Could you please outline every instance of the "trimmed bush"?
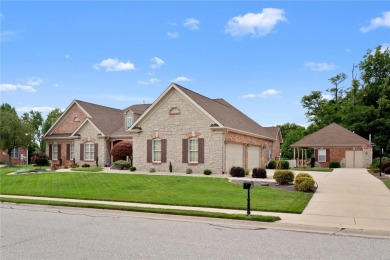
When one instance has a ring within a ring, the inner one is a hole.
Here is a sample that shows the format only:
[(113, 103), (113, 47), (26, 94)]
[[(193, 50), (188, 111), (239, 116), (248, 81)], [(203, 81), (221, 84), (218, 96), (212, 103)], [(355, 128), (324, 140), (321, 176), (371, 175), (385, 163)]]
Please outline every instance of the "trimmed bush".
[(88, 164), (84, 164), (80, 167), (87, 168), (91, 166)]
[(296, 176), (294, 184), (295, 188), (299, 191), (307, 192), (309, 191), (313, 191), (315, 187), (315, 182), (313, 178), (310, 174), (304, 173), (300, 173)]
[(241, 167), (232, 167), (229, 172), (232, 177), (245, 177), (245, 170)]
[(169, 172), (172, 173), (173, 169), (172, 163), (170, 161), (169, 163)]
[(31, 162), (37, 166), (50, 166), (49, 158), (45, 153), (39, 152), (34, 152), (31, 158)]
[(245, 175), (249, 175), (250, 171), (247, 167), (245, 170)]
[(390, 162), (385, 162), (383, 163), (382, 164), (382, 169), (381, 167), (382, 171), (383, 171), (388, 168), (390, 167)]
[(71, 165), (70, 163), (70, 168), (77, 168), (80, 166), (76, 163), (72, 163)]
[(60, 165), (58, 164), (52, 164), (51, 167), (52, 170), (58, 170), (60, 167)]
[(156, 172), (156, 169), (155, 168), (151, 168), (150, 167), (149, 172), (152, 173)]
[(111, 167), (111, 169), (127, 170), (130, 169), (131, 163), (127, 161), (123, 160), (118, 160), (116, 161), (115, 161)]
[(386, 174), (390, 174), (390, 167), (388, 167), (384, 169), (383, 172)]
[(262, 168), (254, 168), (252, 171), (252, 177), (255, 178), (267, 178), (266, 169)]
[[(371, 169), (379, 169), (380, 165), (380, 157), (377, 157), (372, 160), (372, 164), (370, 166)], [(382, 164), (386, 162), (390, 162), (390, 158), (386, 157), (382, 157)]]
[(267, 167), (265, 168), (270, 169), (276, 169), (276, 161), (270, 161), (267, 165)]
[(186, 170), (186, 174), (192, 174), (192, 172), (193, 172), (191, 168), (187, 168)]
[(294, 180), (294, 175), (292, 171), (288, 170), (276, 170), (273, 177), (276, 181), (278, 184), (282, 185), (286, 185), (292, 183)]
[(203, 173), (205, 174), (203, 175), (211, 175), (212, 173), (213, 172), (209, 169), (205, 169)]
[(136, 167), (134, 166), (130, 166), (129, 170), (132, 172), (136, 171)]
[(285, 160), (280, 160), (276, 162), (276, 169), (289, 169), (289, 162)]
[(340, 168), (340, 162), (336, 161), (331, 161), (329, 164), (329, 168)]

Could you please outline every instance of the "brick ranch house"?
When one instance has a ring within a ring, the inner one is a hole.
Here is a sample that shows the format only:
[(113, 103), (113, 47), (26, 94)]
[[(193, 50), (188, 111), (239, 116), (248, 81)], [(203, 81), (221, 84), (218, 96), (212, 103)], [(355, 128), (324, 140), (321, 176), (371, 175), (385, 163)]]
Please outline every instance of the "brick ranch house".
[(71, 104), (44, 137), (47, 142), (47, 149), (49, 156), (53, 162), (57, 162), (61, 157), (63, 165), (70, 163), (73, 157), (78, 164), (88, 163), (93, 165), (98, 157), (99, 166), (111, 164), (114, 160), (109, 153), (112, 146), (117, 142), (123, 140), (133, 141), (133, 164), (139, 171), (147, 171), (151, 168), (166, 172), (171, 162), (174, 172), (185, 172), (187, 168), (191, 168), (194, 172), (201, 172), (205, 169), (210, 169), (215, 173), (227, 173), (232, 166), (240, 166), (245, 168), (264, 167), (269, 160), (278, 158), (280, 151), (280, 144), (282, 140), (280, 129), (276, 127), (262, 127), (223, 99), (211, 99), (176, 84), (172, 83), (158, 98), (152, 105), (134, 105), (122, 110), (105, 107), (75, 100)]
[[(12, 149), (11, 154), (11, 160), (12, 164), (20, 165), (25, 164), (27, 164), (28, 151), (27, 150), (25, 147), (16, 147)], [(3, 164), (4, 163), (9, 161), (9, 156), (6, 150), (0, 150), (0, 160)]]
[(372, 145), (370, 141), (335, 123), (333, 123), (309, 135), (290, 146), (294, 148), (294, 158), (299, 161), (298, 165), (302, 165), (302, 158), (305, 159), (305, 150), (312, 149), (314, 150), (315, 161), (322, 167), (329, 168), (329, 162), (334, 161), (340, 162), (341, 167), (350, 168), (367, 168), (372, 162), (372, 155), (373, 157)]

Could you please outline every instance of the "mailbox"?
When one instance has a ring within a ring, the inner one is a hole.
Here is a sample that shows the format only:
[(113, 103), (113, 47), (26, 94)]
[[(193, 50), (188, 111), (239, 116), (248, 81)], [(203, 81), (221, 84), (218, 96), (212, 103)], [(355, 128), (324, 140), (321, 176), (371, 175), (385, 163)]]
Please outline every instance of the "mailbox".
[(251, 181), (249, 182), (244, 182), (243, 185), (243, 189), (248, 189), (248, 190), (252, 188), (253, 188), (254, 184), (255, 183)]

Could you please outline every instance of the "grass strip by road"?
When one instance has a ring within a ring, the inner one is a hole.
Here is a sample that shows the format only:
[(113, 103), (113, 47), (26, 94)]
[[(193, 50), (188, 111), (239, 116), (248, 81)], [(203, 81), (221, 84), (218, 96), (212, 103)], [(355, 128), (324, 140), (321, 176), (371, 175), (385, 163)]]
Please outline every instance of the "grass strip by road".
[(384, 180), (385, 185), (390, 189), (390, 180)]
[(168, 214), (172, 215), (193, 216), (202, 217), (217, 218), (228, 219), (243, 220), (265, 222), (272, 222), (279, 221), (281, 217), (275, 216), (252, 215), (248, 218), (246, 215), (236, 214), (231, 214), (214, 212), (210, 212), (190, 210), (165, 209), (153, 208), (139, 207), (123, 206), (113, 205), (99, 204), (89, 203), (69, 202), (38, 200), (7, 198), (0, 197), (0, 201), (3, 202), (19, 203), (28, 204), (34, 204), (54, 206), (78, 207), (87, 208), (118, 210), (140, 212), (149, 213)]
[[(80, 199), (142, 203), (199, 207), (221, 208), (245, 210), (247, 194), (241, 185), (231, 183), (225, 178), (178, 176), (161, 176), (145, 174), (118, 174), (99, 172), (62, 172), (16, 175), (7, 175), (6, 173), (15, 171), (19, 168), (0, 168), (0, 194)], [(251, 191), (251, 208), (255, 211), (260, 211), (294, 213), (301, 213), (311, 198), (312, 194), (300, 192), (295, 192), (256, 186)]]

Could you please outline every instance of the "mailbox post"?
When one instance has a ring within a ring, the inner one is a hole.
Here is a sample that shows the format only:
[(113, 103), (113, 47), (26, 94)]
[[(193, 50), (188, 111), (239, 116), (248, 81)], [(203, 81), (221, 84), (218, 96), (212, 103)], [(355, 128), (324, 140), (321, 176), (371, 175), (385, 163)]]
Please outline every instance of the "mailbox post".
[(252, 181), (247, 181), (249, 182), (244, 182), (243, 185), (243, 189), (244, 189), (248, 190), (247, 205), (247, 217), (250, 217), (251, 212), (250, 207), (250, 189), (253, 188), (254, 184), (254, 182)]

